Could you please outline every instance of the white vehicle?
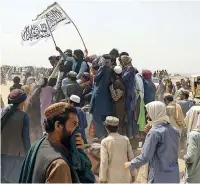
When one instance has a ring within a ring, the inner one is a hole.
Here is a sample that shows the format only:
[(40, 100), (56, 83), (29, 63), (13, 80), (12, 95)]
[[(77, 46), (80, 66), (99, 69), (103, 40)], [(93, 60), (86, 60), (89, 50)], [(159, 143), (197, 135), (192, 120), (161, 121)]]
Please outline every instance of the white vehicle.
[(157, 87), (159, 84), (159, 80), (161, 79), (154, 77), (153, 76), (152, 81), (155, 85)]

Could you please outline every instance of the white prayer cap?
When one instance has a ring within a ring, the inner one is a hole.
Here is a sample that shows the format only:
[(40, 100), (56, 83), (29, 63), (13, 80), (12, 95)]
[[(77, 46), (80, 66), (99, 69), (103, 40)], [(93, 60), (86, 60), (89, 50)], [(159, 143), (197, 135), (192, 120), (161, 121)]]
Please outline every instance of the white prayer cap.
[(73, 71), (70, 71), (68, 74), (68, 76), (73, 77), (77, 77), (77, 73)]
[(117, 74), (121, 74), (122, 72), (122, 67), (120, 66), (115, 66), (114, 68), (114, 72)]
[(70, 100), (74, 102), (79, 104), (80, 102), (80, 97), (76, 95), (71, 95), (70, 98)]
[(107, 116), (105, 122), (104, 121), (105, 125), (115, 126), (118, 126), (119, 124), (119, 119), (115, 117), (111, 116)]

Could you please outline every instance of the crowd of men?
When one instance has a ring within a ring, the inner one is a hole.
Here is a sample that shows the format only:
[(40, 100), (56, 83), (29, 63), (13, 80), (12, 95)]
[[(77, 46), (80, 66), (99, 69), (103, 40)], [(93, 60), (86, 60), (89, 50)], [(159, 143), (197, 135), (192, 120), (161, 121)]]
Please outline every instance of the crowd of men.
[[(199, 174), (200, 168), (200, 107), (189, 99), (190, 92), (183, 87), (176, 90), (170, 78), (164, 84), (161, 76), (157, 87), (152, 80), (153, 76), (151, 70), (144, 70), (140, 73), (135, 66), (127, 52), (119, 53), (117, 49), (112, 49), (109, 54), (88, 56), (88, 51), (66, 49), (64, 53), (60, 48), (56, 46), (59, 56), (48, 57), (53, 69), (41, 69), (36, 72), (32, 70), (25, 73), (22, 85), (20, 76), (15, 76), (13, 80), (14, 84), (10, 88), (10, 93), (8, 97), (8, 106), (3, 108), (1, 117), (2, 149), (1, 155), (2, 169), (2, 182), (39, 183), (49, 182), (58, 183), (92, 183), (96, 182), (107, 183), (128, 183), (136, 181), (138, 169), (144, 165), (145, 178), (151, 183), (180, 183), (178, 159), (182, 150), (187, 150), (184, 156), (186, 164), (186, 171), (184, 175), (184, 181), (190, 183), (200, 182)], [(84, 151), (88, 144), (95, 146), (100, 145), (99, 159), (93, 154)], [(140, 140), (143, 145), (142, 153), (136, 157), (135, 151), (139, 146)], [(91, 143), (85, 130), (89, 125), (89, 135), (93, 138)], [(87, 113), (91, 115), (92, 122), (88, 122)], [(186, 149), (186, 131), (188, 135), (188, 145)], [(165, 70), (158, 75), (168, 75)], [(10, 130), (14, 130), (10, 135)]]
[(156, 77), (161, 79), (162, 78), (168, 77), (169, 75), (167, 71), (168, 70), (158, 70), (153, 73), (153, 77)]

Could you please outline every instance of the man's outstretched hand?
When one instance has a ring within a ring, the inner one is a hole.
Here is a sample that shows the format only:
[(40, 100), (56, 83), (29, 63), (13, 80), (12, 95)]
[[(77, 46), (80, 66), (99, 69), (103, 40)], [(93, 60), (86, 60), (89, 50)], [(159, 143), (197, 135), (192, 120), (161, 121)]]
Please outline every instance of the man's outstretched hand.
[(58, 47), (56, 47), (56, 50), (59, 52), (61, 52), (61, 49)]

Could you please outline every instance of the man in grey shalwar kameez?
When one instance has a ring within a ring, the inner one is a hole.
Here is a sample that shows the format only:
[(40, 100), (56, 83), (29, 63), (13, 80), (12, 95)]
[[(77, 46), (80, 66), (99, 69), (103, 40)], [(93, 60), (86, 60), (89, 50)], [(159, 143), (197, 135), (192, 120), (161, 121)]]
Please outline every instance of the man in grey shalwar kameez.
[(152, 122), (152, 129), (148, 132), (143, 148), (142, 153), (137, 157), (130, 162), (125, 162), (125, 169), (132, 169), (140, 167), (148, 163), (149, 161), (148, 178), (148, 183), (179, 183), (180, 179), (179, 178), (178, 155), (179, 145), (179, 140), (180, 136), (178, 131), (169, 123), (169, 118), (166, 114), (165, 104), (161, 102), (155, 101), (146, 105), (146, 109), (149, 116)]

